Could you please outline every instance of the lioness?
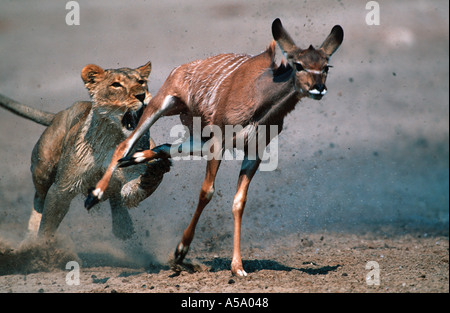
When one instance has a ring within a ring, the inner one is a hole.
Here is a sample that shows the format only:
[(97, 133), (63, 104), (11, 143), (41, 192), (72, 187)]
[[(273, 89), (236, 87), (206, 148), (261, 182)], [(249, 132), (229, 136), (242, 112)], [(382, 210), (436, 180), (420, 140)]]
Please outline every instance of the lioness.
[[(32, 233), (45, 237), (53, 236), (68, 210), (71, 200), (79, 193), (87, 196), (89, 187), (95, 184), (102, 176), (117, 145), (128, 137), (137, 124), (144, 108), (151, 98), (146, 81), (151, 71), (151, 62), (135, 69), (125, 68), (105, 70), (98, 66), (90, 64), (83, 68), (81, 75), (92, 101), (77, 102), (67, 109), (55, 114), (33, 109), (0, 95), (0, 105), (15, 113), (42, 124), (48, 126), (33, 149), (31, 161), (31, 169), (33, 181), (36, 191), (34, 199), (34, 209), (30, 218), (29, 229)], [(163, 176), (170, 168), (170, 160), (158, 160), (157, 162), (149, 163), (137, 168), (121, 169), (115, 172), (113, 186), (104, 197), (110, 199), (113, 232), (118, 238), (127, 239), (134, 233), (132, 222), (126, 207), (134, 207), (154, 192), (162, 180)], [(134, 149), (148, 149), (155, 146), (148, 133), (138, 143)]]

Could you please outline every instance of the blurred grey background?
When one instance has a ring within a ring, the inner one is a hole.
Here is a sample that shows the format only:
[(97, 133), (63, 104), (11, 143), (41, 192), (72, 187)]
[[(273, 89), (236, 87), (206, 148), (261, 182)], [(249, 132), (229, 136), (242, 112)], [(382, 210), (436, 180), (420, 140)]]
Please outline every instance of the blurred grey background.
[[(279, 161), (277, 171), (257, 173), (251, 185), (243, 220), (243, 246), (260, 245), (270, 246), (270, 242), (293, 233), (324, 232), (370, 232), (386, 235), (414, 232), (448, 234), (449, 206), (449, 1), (380, 1), (380, 25), (366, 25), (366, 1), (347, 0), (329, 1), (149, 1), (80, 1), (80, 25), (66, 25), (66, 1), (12, 1), (0, 0), (0, 93), (31, 106), (54, 112), (64, 109), (75, 101), (89, 99), (80, 77), (81, 68), (92, 62), (106, 68), (137, 67), (151, 60), (150, 91), (155, 94), (173, 67), (190, 61), (225, 52), (259, 54), (271, 41), (271, 22), (278, 17), (300, 47), (319, 46), (335, 24), (341, 24), (345, 32), (344, 42), (330, 62), (334, 66), (327, 80), (328, 94), (321, 102), (304, 99), (286, 119), (285, 128), (279, 138)], [(133, 245), (164, 260), (171, 253), (194, 212), (206, 165), (205, 161), (177, 161), (155, 194), (131, 212), (137, 230), (133, 240), (124, 243), (112, 237), (110, 210), (105, 204), (89, 213), (83, 208), (83, 197), (76, 198), (60, 228), (60, 234), (69, 237), (78, 252), (99, 251), (114, 253), (118, 258), (128, 253), (125, 248)], [(15, 242), (23, 239), (32, 205), (34, 190), (29, 169), (32, 148), (45, 128), (1, 109), (0, 121), (0, 239)], [(200, 220), (192, 249), (228, 248), (232, 246), (232, 221), (231, 206), (240, 166), (239, 161), (224, 161), (216, 182), (216, 193)], [(152, 129), (152, 135), (158, 143), (170, 142), (169, 129), (179, 122), (178, 117), (162, 118)]]

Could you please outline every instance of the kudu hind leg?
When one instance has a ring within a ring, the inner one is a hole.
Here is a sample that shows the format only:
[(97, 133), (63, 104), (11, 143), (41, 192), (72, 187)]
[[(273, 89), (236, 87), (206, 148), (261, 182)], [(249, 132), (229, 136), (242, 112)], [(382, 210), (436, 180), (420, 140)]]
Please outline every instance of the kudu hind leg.
[(119, 144), (114, 153), (112, 160), (100, 181), (97, 183), (95, 188), (90, 188), (89, 192), (84, 204), (86, 209), (89, 210), (95, 205), (100, 202), (101, 199), (110, 182), (112, 175), (116, 168), (118, 163), (118, 160), (128, 152), (131, 148), (132, 144), (129, 136), (126, 140)]
[(150, 160), (163, 158), (167, 159), (171, 157), (170, 152), (172, 144), (164, 144), (149, 150), (138, 151), (131, 155), (125, 157), (118, 160), (119, 167), (126, 167), (146, 162), (150, 161)]
[(180, 103), (176, 97), (169, 95), (165, 96), (162, 94), (158, 93), (151, 101), (144, 111), (144, 112), (136, 128), (129, 137), (119, 144), (114, 153), (111, 161), (101, 180), (97, 183), (96, 187), (91, 189), (85, 201), (85, 208), (89, 210), (91, 208), (96, 204), (100, 202), (102, 196), (108, 186), (113, 173), (119, 164), (119, 160), (127, 155), (133, 147), (134, 145), (147, 130), (162, 116), (168, 114), (177, 107)]
[(190, 223), (184, 232), (182, 238), (175, 251), (174, 255), (176, 263), (181, 264), (189, 249), (189, 247), (193, 239), (197, 223), (203, 210), (210, 201), (214, 193), (214, 186), (215, 178), (221, 162), (222, 161), (214, 158), (209, 160), (207, 164), (207, 168), (205, 178), (203, 182), (199, 197), (198, 205), (192, 219)]
[(133, 165), (150, 161), (150, 160), (162, 158), (168, 159), (174, 157), (184, 157), (195, 154), (202, 153), (202, 150), (204, 142), (203, 140), (197, 141), (194, 140), (194, 136), (190, 136), (189, 138), (180, 144), (172, 144), (166, 143), (153, 148), (150, 150), (138, 151), (133, 154), (123, 158), (119, 159), (119, 167), (127, 167)]

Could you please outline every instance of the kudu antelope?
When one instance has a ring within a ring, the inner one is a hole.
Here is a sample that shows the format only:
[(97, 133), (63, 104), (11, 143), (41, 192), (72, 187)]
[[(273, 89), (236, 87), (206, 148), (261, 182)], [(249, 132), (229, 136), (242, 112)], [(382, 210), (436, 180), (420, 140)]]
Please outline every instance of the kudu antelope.
[[(236, 54), (222, 54), (179, 66), (172, 71), (159, 91), (146, 108), (137, 127), (128, 138), (117, 147), (107, 171), (86, 200), (85, 205), (88, 209), (97, 203), (104, 193), (113, 172), (118, 166), (126, 166), (147, 161), (156, 158), (170, 157), (170, 144), (162, 145), (150, 150), (135, 153), (127, 156), (136, 141), (162, 116), (179, 114), (183, 124), (191, 129), (193, 117), (201, 117), (202, 125), (216, 125), (223, 129), (225, 125), (242, 125), (244, 128), (249, 125), (277, 125), (280, 133), (286, 115), (293, 110), (297, 102), (302, 98), (307, 97), (318, 100), (327, 93), (325, 83), (329, 67), (329, 59), (343, 41), (343, 29), (336, 25), (320, 47), (316, 50), (312, 45), (304, 50), (297, 46), (282, 25), (280, 19), (275, 19), (272, 25), (272, 33), (274, 40), (264, 52), (255, 56)], [(240, 276), (247, 276), (243, 268), (240, 251), (240, 239), (241, 221), (250, 182), (262, 160), (259, 154), (254, 160), (245, 152), (245, 156), (242, 163), (232, 207), (234, 222), (234, 244), (231, 268), (233, 274)], [(196, 225), (204, 207), (208, 204), (214, 192), (214, 181), (221, 162), (221, 158), (211, 158), (207, 162), (206, 174), (201, 189), (197, 208), (175, 251), (175, 261), (180, 264), (187, 253), (194, 235)], [(275, 48), (277, 42), (288, 62), (279, 66), (275, 65)], [(268, 137), (266, 146), (270, 141)]]

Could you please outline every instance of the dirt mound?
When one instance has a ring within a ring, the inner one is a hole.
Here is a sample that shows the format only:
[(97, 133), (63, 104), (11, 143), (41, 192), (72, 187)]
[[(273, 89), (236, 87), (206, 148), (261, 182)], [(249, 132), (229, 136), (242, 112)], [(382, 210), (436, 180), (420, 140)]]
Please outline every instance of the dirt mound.
[(0, 275), (17, 274), (25, 274), (37, 272), (47, 272), (56, 269), (64, 269), (67, 262), (79, 259), (74, 252), (73, 252), (59, 240), (40, 241), (26, 240), (20, 244), (17, 248), (12, 247), (9, 243), (0, 241)]

